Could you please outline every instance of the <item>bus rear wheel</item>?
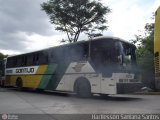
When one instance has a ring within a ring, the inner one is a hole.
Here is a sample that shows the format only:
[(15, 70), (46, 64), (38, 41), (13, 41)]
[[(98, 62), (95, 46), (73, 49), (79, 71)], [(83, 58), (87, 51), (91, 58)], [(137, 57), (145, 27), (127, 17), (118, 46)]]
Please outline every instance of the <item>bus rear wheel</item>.
[(100, 97), (103, 98), (109, 98), (109, 95), (107, 94), (100, 94)]
[(18, 78), (16, 81), (16, 87), (20, 90), (22, 90), (23, 86), (23, 83), (21, 78)]
[(91, 88), (90, 84), (88, 80), (84, 78), (80, 78), (76, 81), (75, 86), (75, 91), (78, 97), (84, 98), (88, 98), (91, 97)]

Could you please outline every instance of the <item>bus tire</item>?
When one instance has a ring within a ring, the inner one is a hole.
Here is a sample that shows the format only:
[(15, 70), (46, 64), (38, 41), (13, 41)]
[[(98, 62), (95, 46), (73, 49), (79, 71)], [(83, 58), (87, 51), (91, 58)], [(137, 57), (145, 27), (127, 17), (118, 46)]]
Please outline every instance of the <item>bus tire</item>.
[(44, 91), (44, 89), (38, 88), (37, 87), (35, 91), (39, 93), (45, 92)]
[(75, 83), (74, 87), (74, 91), (75, 91), (78, 97), (85, 98), (91, 97), (91, 88), (90, 83), (87, 79), (82, 77), (83, 78), (78, 78)]
[(109, 95), (107, 94), (100, 94), (100, 97), (103, 98), (109, 98)]
[(16, 87), (20, 90), (22, 90), (23, 86), (23, 83), (21, 78), (17, 78), (16, 83)]

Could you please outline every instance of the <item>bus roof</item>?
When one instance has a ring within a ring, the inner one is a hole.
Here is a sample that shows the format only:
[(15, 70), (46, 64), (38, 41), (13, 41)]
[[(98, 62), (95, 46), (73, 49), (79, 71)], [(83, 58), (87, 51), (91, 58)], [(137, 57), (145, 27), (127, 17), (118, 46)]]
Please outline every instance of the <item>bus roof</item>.
[(120, 41), (124, 43), (128, 44), (135, 48), (137, 47), (133, 44), (127, 41), (117, 37), (105, 36), (101, 36), (99, 37), (95, 37), (91, 39), (86, 40), (82, 40), (77, 42), (64, 44), (63, 45), (55, 46), (43, 49), (35, 51), (24, 53), (16, 55), (8, 56), (8, 58), (11, 57), (23, 55), (31, 53), (34, 53), (47, 50), (54, 48), (59, 48), (64, 46), (68, 46), (78, 44), (85, 43), (93, 41), (104, 40), (104, 39), (107, 40), (111, 40), (111, 39), (116, 41)]

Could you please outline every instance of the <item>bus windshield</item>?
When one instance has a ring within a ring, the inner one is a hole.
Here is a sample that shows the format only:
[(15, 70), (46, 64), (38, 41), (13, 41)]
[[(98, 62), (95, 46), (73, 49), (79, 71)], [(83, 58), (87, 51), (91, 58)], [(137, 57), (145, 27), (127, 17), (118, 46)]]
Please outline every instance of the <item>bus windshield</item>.
[(123, 66), (123, 69), (129, 70), (133, 69), (132, 68), (136, 63), (135, 51), (135, 47), (130, 45), (130, 44), (123, 43), (119, 41), (115, 43), (115, 47), (118, 51), (118, 56), (119, 66), (120, 64), (122, 68)]
[(103, 74), (107, 74), (124, 70), (126, 71), (130, 70), (134, 70), (133, 67), (135, 66), (136, 62), (135, 50), (135, 46), (126, 42), (110, 40), (105, 40), (105, 39), (100, 42), (96, 41), (95, 41), (91, 43), (91, 55), (92, 65), (96, 67), (94, 68), (98, 70), (97, 71), (102, 73)]

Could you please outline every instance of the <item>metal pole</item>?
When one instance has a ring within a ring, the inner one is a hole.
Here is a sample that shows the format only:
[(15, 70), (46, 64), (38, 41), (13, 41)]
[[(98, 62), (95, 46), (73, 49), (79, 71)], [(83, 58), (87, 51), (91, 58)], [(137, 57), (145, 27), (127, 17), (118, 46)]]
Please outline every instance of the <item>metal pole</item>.
[(90, 35), (89, 40), (89, 52), (88, 61), (92, 60), (91, 59), (91, 47), (92, 37)]

